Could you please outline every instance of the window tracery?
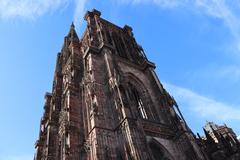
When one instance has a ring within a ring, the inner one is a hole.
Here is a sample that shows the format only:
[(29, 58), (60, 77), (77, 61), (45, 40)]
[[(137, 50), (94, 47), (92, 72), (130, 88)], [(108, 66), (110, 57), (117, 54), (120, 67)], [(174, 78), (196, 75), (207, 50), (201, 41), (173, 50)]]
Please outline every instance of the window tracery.
[(113, 32), (112, 35), (113, 40), (117, 51), (119, 55), (120, 56), (124, 58), (127, 58), (127, 56), (124, 44), (122, 38), (119, 36), (118, 35), (116, 32)]
[(143, 119), (147, 119), (149, 118), (147, 114), (145, 106), (143, 102), (142, 98), (136, 88), (131, 84), (129, 84), (129, 87), (133, 101), (134, 101), (136, 106), (137, 106), (138, 111)]

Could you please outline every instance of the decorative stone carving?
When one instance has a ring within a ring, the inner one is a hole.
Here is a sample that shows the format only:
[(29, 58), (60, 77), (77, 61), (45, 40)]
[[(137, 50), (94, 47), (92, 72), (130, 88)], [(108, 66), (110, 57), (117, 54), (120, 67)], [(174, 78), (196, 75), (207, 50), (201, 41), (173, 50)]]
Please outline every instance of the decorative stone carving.
[(197, 144), (188, 126), (183, 129), (181, 120), (176, 117), (176, 112), (172, 106), (170, 95), (162, 88), (156, 86), (162, 86), (153, 71), (155, 66), (147, 58), (142, 47), (137, 43), (129, 26), (122, 28), (115, 25), (100, 17), (101, 13), (96, 10), (86, 12), (85, 19), (87, 22), (87, 27), (81, 39), (79, 39), (72, 23), (69, 33), (64, 39), (64, 44), (60, 54), (58, 54), (57, 62), (53, 85), (53, 94), (46, 96), (45, 108), (43, 117), (41, 121), (41, 130), (38, 143), (36, 145), (36, 153), (35, 160), (116, 160), (149, 160), (153, 159), (147, 137), (155, 137), (163, 139), (168, 144), (161, 144), (171, 152), (172, 156), (165, 156), (172, 160), (185, 160), (191, 151), (191, 157), (198, 157), (193, 160), (205, 160), (200, 149)]

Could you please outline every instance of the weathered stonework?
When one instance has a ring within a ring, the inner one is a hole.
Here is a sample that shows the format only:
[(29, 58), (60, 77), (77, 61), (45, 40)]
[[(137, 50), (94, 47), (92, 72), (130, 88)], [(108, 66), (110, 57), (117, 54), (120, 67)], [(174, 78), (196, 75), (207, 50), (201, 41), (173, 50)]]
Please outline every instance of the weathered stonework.
[(87, 22), (87, 27), (81, 40), (79, 39), (72, 24), (69, 33), (65, 38), (63, 47), (60, 53), (58, 54), (53, 84), (52, 93), (46, 94), (45, 111), (41, 122), (39, 139), (36, 144), (36, 151), (35, 160), (157, 160), (161, 159), (170, 160), (203, 160), (207, 159), (197, 144), (196, 139), (182, 117), (174, 100), (163, 87), (154, 70), (155, 65), (148, 60), (141, 46), (137, 43), (129, 26), (119, 27), (105, 20), (100, 17), (101, 13), (97, 9), (87, 13), (84, 18)]
[(221, 126), (217, 125), (212, 122), (207, 122), (204, 128), (205, 135), (206, 136), (202, 137), (198, 134), (198, 138), (197, 140), (199, 144), (199, 145), (205, 152), (208, 156), (210, 160), (240, 160), (240, 143), (232, 129), (226, 126), (226, 124)]

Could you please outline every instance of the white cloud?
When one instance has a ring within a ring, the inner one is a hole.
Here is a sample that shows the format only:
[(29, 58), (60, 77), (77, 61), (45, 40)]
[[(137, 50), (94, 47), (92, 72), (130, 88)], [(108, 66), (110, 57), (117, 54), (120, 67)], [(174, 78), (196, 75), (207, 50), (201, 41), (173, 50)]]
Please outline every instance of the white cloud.
[(240, 78), (240, 66), (236, 66), (232, 65), (230, 66), (226, 66), (218, 68), (215, 72), (214, 72), (218, 79), (219, 78), (227, 78), (233, 81), (238, 82), (239, 82)]
[[(210, 16), (222, 19), (225, 24), (229, 29), (233, 37), (234, 37), (235, 43), (234, 45), (236, 50), (239, 52), (240, 50), (240, 1), (235, 0), (231, 1), (223, 0), (196, 0), (196, 4), (199, 9), (202, 9), (203, 13), (204, 13)], [(239, 5), (234, 5), (235, 3)]]
[(18, 18), (31, 19), (35, 19), (47, 13), (49, 13), (57, 10), (62, 9), (69, 5), (71, 3), (75, 3), (74, 19), (77, 23), (79, 18), (80, 20), (83, 16), (83, 15), (85, 4), (87, 0), (0, 0), (0, 19), (13, 19)]
[(166, 8), (170, 8), (177, 7), (184, 4), (190, 0), (118, 0), (118, 2), (125, 4), (132, 4), (136, 5), (137, 4), (154, 4), (160, 6), (158, 7)]
[(81, 23), (80, 20), (83, 19), (85, 7), (85, 5), (87, 1), (88, 0), (75, 0), (76, 8), (75, 7), (74, 19), (75, 25), (76, 23), (78, 28), (80, 24)]
[(187, 0), (133, 0), (133, 3), (137, 4), (138, 3), (153, 3), (161, 7), (170, 7), (168, 8), (176, 7), (185, 3), (189, 1)]
[(237, 106), (231, 105), (221, 102), (215, 100), (198, 94), (188, 89), (173, 85), (168, 83), (164, 83), (164, 85), (176, 99), (181, 105), (184, 105), (181, 107), (188, 107), (189, 110), (195, 113), (195, 115), (200, 117), (201, 118), (212, 120), (212, 119), (220, 121), (233, 120), (240, 120), (240, 106)]
[(217, 18), (222, 20), (223, 22), (228, 28), (230, 32), (234, 39), (233, 45), (235, 51), (236, 49), (238, 54), (240, 51), (240, 1), (238, 0), (119, 0), (118, 2), (122, 3), (126, 3), (135, 5), (146, 4), (152, 4), (156, 5), (161, 8), (170, 9), (172, 9), (182, 7), (186, 10), (199, 13), (211, 17)]
[(240, 135), (236, 138), (240, 140)]
[(5, 19), (18, 18), (22, 18), (33, 19), (42, 15), (48, 12), (55, 11), (55, 10), (68, 4), (70, 2), (67, 0), (1, 0), (0, 3), (0, 18)]
[[(203, 67), (189, 74), (193, 80), (198, 80), (200, 79), (206, 82), (209, 82), (210, 79), (211, 83), (214, 81), (218, 83), (220, 83), (223, 81), (226, 83), (230, 84), (228, 85), (238, 84), (240, 80), (240, 65), (238, 64), (231, 64), (225, 65), (208, 65), (205, 67)], [(237, 85), (236, 87), (238, 87)]]

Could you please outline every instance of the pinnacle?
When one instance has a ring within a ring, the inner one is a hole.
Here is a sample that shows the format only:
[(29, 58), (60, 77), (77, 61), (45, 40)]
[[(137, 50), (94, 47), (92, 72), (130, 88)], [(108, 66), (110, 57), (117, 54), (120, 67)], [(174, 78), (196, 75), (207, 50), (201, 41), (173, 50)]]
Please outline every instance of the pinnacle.
[(75, 26), (73, 21), (72, 20), (71, 27), (71, 28), (75, 29)]
[(69, 32), (67, 36), (69, 38), (72, 40), (80, 41), (79, 40), (77, 34), (75, 30), (75, 26), (73, 21), (72, 21)]

